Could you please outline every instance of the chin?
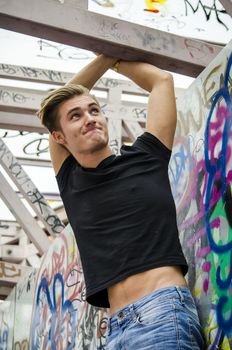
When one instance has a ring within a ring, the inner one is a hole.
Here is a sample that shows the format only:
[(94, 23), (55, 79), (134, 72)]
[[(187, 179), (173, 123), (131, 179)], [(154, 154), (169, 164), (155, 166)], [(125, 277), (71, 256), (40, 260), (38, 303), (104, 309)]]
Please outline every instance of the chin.
[(86, 138), (82, 144), (82, 145), (85, 145), (85, 147), (81, 149), (85, 152), (91, 152), (91, 153), (102, 150), (103, 149), (108, 147), (109, 138), (108, 135), (95, 133), (96, 134), (92, 134), (86, 141)]
[(94, 151), (101, 151), (107, 148), (108, 147), (108, 143), (98, 143), (100, 144), (96, 144), (92, 149)]

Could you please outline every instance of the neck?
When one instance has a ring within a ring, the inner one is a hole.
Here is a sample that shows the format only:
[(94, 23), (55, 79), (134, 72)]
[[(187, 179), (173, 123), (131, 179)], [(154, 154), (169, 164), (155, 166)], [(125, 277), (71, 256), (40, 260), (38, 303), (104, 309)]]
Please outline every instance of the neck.
[(74, 156), (75, 158), (78, 162), (83, 168), (96, 168), (101, 161), (113, 154), (111, 149), (109, 148), (111, 147), (108, 147), (102, 150), (96, 151), (92, 153), (83, 153), (75, 155)]

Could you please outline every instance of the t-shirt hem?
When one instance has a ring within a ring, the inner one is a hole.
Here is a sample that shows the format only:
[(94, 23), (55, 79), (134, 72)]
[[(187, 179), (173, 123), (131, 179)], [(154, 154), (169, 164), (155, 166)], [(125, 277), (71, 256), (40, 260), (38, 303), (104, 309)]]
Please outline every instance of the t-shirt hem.
[[(149, 270), (149, 269), (162, 267), (169, 266), (178, 266), (182, 268), (183, 275), (185, 276), (188, 270), (188, 264), (182, 261), (172, 261), (160, 263), (152, 263), (145, 266), (132, 269), (131, 269), (125, 273), (121, 274), (114, 278), (102, 284), (101, 283), (101, 287), (89, 290), (87, 286), (87, 292), (86, 297), (88, 303), (88, 299), (92, 298), (94, 295), (110, 287), (115, 284), (120, 282), (129, 277), (135, 274), (144, 272)], [(91, 304), (98, 307), (109, 307), (109, 303), (107, 299), (105, 303), (101, 305), (98, 303), (89, 303)]]

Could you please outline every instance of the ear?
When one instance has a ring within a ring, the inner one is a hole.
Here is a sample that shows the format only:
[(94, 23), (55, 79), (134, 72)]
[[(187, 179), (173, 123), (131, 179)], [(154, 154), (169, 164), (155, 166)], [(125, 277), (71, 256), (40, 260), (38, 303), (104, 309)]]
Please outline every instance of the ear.
[(62, 132), (60, 131), (53, 131), (51, 134), (52, 137), (55, 142), (59, 144), (63, 145), (67, 142), (65, 142), (65, 138)]

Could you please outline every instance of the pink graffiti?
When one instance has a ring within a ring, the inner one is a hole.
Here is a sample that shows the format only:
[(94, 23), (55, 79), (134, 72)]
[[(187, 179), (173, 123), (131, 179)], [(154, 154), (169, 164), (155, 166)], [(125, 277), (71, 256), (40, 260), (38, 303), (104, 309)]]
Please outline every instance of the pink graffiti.
[(202, 266), (202, 270), (205, 272), (209, 272), (211, 267), (211, 263), (209, 262), (204, 262)]
[(197, 257), (205, 257), (209, 254), (211, 250), (210, 247), (206, 246), (208, 247), (204, 247), (200, 249), (199, 248), (196, 254)]

